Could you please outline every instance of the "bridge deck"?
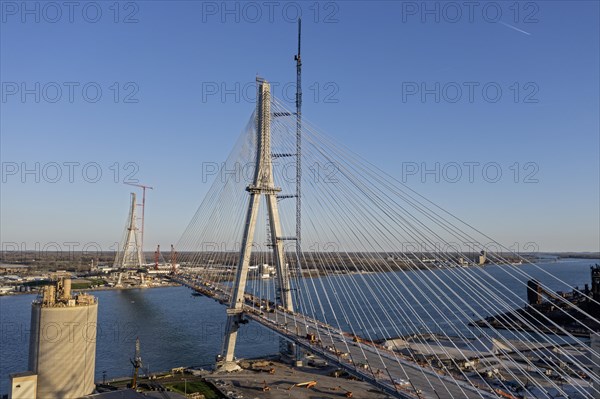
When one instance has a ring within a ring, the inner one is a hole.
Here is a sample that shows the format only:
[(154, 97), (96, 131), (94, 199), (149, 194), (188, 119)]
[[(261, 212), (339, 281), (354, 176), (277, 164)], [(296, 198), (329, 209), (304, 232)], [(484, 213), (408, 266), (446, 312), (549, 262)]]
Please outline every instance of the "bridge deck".
[[(405, 398), (429, 398), (433, 399), (448, 398), (491, 398), (498, 397), (493, 393), (476, 388), (466, 381), (456, 379), (452, 376), (442, 375), (435, 369), (422, 366), (394, 352), (371, 343), (354, 342), (351, 336), (327, 324), (300, 314), (291, 314), (277, 308), (272, 312), (262, 312), (251, 306), (244, 304), (244, 310), (247, 317), (270, 329), (291, 342), (371, 384), (394, 397)], [(214, 289), (206, 290), (197, 278), (192, 277), (176, 276), (172, 280), (227, 305), (230, 298), (225, 286), (220, 287), (212, 283)], [(318, 338), (317, 342), (311, 342), (307, 337), (307, 332), (314, 335)], [(392, 382), (402, 380), (410, 382), (402, 387)]]

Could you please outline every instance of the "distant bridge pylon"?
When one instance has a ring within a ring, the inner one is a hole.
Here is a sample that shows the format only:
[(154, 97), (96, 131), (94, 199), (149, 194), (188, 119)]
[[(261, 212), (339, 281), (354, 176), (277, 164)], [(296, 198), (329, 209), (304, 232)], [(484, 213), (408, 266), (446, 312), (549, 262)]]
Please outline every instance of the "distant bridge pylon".
[(124, 236), (121, 246), (115, 257), (113, 267), (120, 269), (129, 269), (133, 268), (137, 269), (141, 269), (144, 264), (140, 230), (137, 226), (137, 211), (136, 194), (132, 192), (131, 195), (131, 202), (129, 214)]

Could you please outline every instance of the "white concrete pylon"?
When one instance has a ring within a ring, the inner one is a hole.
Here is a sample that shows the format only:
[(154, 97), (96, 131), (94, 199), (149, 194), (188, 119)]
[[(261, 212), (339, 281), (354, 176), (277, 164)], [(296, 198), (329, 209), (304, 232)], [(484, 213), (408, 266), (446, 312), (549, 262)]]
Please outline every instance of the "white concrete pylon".
[(253, 182), (246, 189), (250, 194), (250, 198), (246, 218), (236, 276), (234, 282), (230, 306), (227, 310), (227, 321), (224, 339), (224, 355), (222, 361), (218, 366), (224, 370), (236, 370), (237, 366), (234, 361), (234, 352), (239, 326), (242, 321), (244, 294), (251, 255), (252, 245), (261, 197), (265, 197), (267, 207), (271, 246), (277, 272), (279, 296), (282, 307), (288, 311), (293, 312), (293, 306), (290, 285), (289, 271), (284, 258), (284, 249), (276, 194), (282, 190), (274, 185), (270, 135), (271, 113), (270, 105), (271, 99), (270, 84), (257, 77), (257, 85), (258, 89), (256, 118), (257, 136), (256, 166)]

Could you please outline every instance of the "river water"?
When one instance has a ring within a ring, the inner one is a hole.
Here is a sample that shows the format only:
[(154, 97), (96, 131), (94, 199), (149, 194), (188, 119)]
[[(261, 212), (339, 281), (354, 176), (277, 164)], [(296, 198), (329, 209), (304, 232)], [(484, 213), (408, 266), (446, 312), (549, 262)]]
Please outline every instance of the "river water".
[[(221, 349), (223, 331), (225, 323), (225, 308), (213, 300), (205, 297), (193, 297), (189, 289), (182, 287), (95, 291), (99, 304), (96, 365), (96, 379), (100, 382), (105, 374), (107, 379), (131, 375), (132, 370), (130, 360), (133, 356), (136, 336), (140, 338), (142, 359), (149, 372), (161, 371), (180, 366), (210, 366)], [(8, 392), (8, 374), (25, 370), (27, 366), (31, 303), (35, 297), (30, 295), (0, 297), (0, 395)], [(590, 266), (599, 260), (568, 259), (555, 262), (537, 264), (542, 270), (530, 265), (515, 267), (555, 290), (564, 290), (590, 283)], [(278, 353), (279, 339), (275, 334), (254, 322), (241, 327), (236, 353), (238, 357), (252, 357)], [(376, 275), (345, 275), (328, 278), (323, 284), (316, 284), (309, 289), (314, 298), (330, 287), (339, 291), (340, 282), (347, 283), (351, 280), (354, 287), (373, 286), (380, 276)], [(414, 273), (437, 273), (437, 277), (447, 281), (450, 287), (461, 284), (448, 270), (404, 272), (398, 279), (398, 283), (415, 284)], [(368, 327), (363, 325), (360, 335), (376, 338), (398, 335), (405, 332), (402, 328), (386, 326)], [(507, 266), (486, 266), (484, 271), (492, 276), (495, 284), (502, 284), (510, 288), (515, 286), (514, 281), (505, 272)], [(355, 299), (356, 303), (367, 302), (381, 294), (375, 292), (367, 293)], [(339, 325), (345, 330), (349, 323), (358, 331), (358, 324), (349, 314), (347, 322), (339, 320)], [(486, 305), (471, 299), (470, 306), (486, 315)], [(332, 323), (332, 315), (327, 312), (320, 314), (316, 315)], [(469, 273), (475, 273), (482, 279), (488, 278), (474, 267)], [(450, 317), (450, 322), (464, 320), (463, 316)], [(448, 328), (447, 322), (440, 322), (435, 328)], [(526, 292), (517, 292), (524, 305)], [(562, 284), (548, 276), (546, 272), (567, 283)], [(428, 312), (428, 305), (422, 305), (421, 312)], [(377, 318), (381, 316), (365, 312)], [(345, 300), (342, 294), (340, 304)]]

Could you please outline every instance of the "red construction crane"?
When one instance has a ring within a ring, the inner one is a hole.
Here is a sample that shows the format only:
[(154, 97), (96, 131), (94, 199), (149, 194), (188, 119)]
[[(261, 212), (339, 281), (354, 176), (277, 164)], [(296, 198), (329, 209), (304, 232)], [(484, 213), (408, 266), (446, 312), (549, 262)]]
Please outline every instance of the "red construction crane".
[(132, 186), (140, 187), (143, 190), (142, 203), (141, 232), (141, 242), (142, 254), (144, 250), (144, 236), (145, 230), (144, 225), (145, 203), (145, 197), (146, 189), (153, 189), (153, 187), (145, 185), (132, 183), (125, 182), (124, 184)]

